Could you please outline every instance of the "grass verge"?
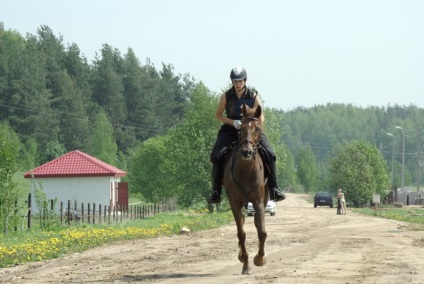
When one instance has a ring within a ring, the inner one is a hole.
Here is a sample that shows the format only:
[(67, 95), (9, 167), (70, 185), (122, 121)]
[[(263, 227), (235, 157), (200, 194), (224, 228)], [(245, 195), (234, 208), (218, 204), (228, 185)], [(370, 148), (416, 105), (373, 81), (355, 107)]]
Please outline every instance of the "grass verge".
[(395, 220), (405, 222), (422, 225), (421, 230), (424, 230), (424, 208), (413, 207), (407, 208), (409, 207), (405, 207), (399, 208), (386, 206), (388, 207), (381, 207), (376, 209), (372, 208), (351, 208), (351, 210), (358, 213), (367, 215), (377, 217)]
[(189, 228), (192, 232), (211, 229), (230, 223), (233, 219), (232, 213), (227, 211), (213, 214), (194, 214), (172, 213), (161, 213), (152, 218), (139, 220), (117, 225), (90, 225), (75, 223), (72, 227), (58, 226), (47, 232), (36, 229), (24, 232), (12, 233), (4, 235), (0, 235), (0, 267), (4, 267), (21, 264), (28, 262), (39, 261), (56, 258), (70, 253), (83, 251), (112, 241), (144, 238), (148, 238), (173, 235), (178, 233), (183, 226)]

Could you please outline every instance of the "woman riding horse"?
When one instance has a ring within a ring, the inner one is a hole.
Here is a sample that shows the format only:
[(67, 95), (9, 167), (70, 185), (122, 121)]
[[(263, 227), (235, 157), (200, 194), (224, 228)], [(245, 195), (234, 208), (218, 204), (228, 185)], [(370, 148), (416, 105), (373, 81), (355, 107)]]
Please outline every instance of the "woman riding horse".
[[(247, 74), (245, 69), (241, 67), (237, 67), (231, 70), (230, 77), (234, 86), (221, 96), (220, 101), (215, 114), (216, 118), (223, 123), (218, 133), (216, 142), (211, 153), (210, 159), (213, 165), (212, 170), (212, 193), (208, 199), (209, 203), (219, 203), (221, 199), (223, 168), (223, 157), (228, 149), (238, 138), (238, 131), (241, 126), (242, 112), (241, 108), (242, 104), (246, 104), (251, 108), (257, 107), (262, 105), (260, 100), (256, 92), (246, 87)], [(275, 201), (280, 201), (285, 199), (285, 195), (277, 185), (276, 164), (276, 156), (264, 134), (261, 134), (260, 141), (260, 146), (267, 152), (262, 157), (270, 170), (270, 174), (268, 184), (270, 191), (270, 198)], [(263, 111), (258, 121), (262, 124), (265, 119)], [(223, 115), (225, 110), (226, 116)]]
[(224, 176), (224, 185), (225, 189), (237, 227), (237, 234), (239, 241), (239, 250), (238, 259), (243, 263), (242, 274), (248, 274), (250, 269), (249, 265), (248, 254), (246, 247), (246, 234), (244, 230), (245, 217), (243, 211), (243, 207), (247, 202), (251, 202), (255, 210), (254, 221), (259, 241), (259, 247), (258, 252), (254, 259), (255, 266), (262, 266), (266, 263), (265, 250), (265, 241), (267, 237), (267, 233), (265, 229), (265, 210), (267, 202), (269, 198), (269, 192), (266, 188), (267, 183), (264, 172), (264, 164), (258, 153), (259, 144), (261, 137), (261, 123), (260, 118), (262, 113), (262, 109), (260, 105), (252, 111), (246, 104), (242, 104), (243, 116), (241, 123), (240, 138), (232, 150), (231, 154), (224, 158), (225, 167)]

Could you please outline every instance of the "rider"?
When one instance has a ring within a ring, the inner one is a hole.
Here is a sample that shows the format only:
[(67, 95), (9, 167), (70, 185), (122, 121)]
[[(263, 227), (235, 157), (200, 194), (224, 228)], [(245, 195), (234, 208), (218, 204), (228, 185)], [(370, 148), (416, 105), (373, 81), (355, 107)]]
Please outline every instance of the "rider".
[[(231, 70), (230, 76), (233, 86), (221, 96), (215, 115), (223, 124), (218, 132), (217, 139), (211, 153), (210, 158), (213, 165), (212, 170), (212, 193), (208, 199), (209, 203), (219, 203), (222, 189), (223, 163), (223, 156), (232, 143), (238, 140), (238, 131), (241, 127), (242, 110), (241, 110), (242, 104), (246, 104), (251, 108), (262, 105), (260, 99), (257, 95), (256, 91), (246, 87), (247, 74), (245, 69), (241, 67), (236, 67)], [(270, 189), (270, 199), (276, 201), (280, 201), (285, 199), (285, 194), (277, 187), (276, 165), (276, 156), (263, 132), (261, 135), (260, 145), (266, 151), (266, 155), (262, 155), (265, 163), (269, 166), (270, 171), (270, 175), (268, 179), (268, 186)], [(259, 119), (262, 124), (265, 120), (263, 112)], [(223, 115), (225, 110), (226, 116)]]

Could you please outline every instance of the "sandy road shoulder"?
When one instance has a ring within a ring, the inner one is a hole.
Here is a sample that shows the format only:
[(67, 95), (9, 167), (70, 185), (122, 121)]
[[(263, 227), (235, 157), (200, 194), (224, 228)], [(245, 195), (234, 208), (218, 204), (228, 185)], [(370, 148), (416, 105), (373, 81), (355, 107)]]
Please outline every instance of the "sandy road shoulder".
[[(421, 257), (424, 253), (423, 232), (407, 231), (407, 225), (400, 222), (348, 213), (342, 216), (336, 214), (336, 208), (321, 207), (315, 208), (305, 200), (305, 195), (288, 194), (287, 199), (277, 203), (277, 216), (266, 216), (266, 227), (268, 234), (266, 249), (268, 261), (264, 267), (253, 267), (251, 275), (241, 275), (241, 264), (237, 258), (238, 249), (235, 223), (213, 230), (193, 233), (189, 236), (182, 235), (144, 240), (118, 242), (58, 259), (8, 268), (0, 269), (0, 282), (25, 283), (86, 283), (152, 282), (157, 283), (348, 283), (398, 283), (402, 282), (423, 283), (424, 275), (424, 262)], [(257, 252), (257, 236), (252, 217), (247, 217), (245, 227), (247, 235), (247, 244), (251, 259)]]

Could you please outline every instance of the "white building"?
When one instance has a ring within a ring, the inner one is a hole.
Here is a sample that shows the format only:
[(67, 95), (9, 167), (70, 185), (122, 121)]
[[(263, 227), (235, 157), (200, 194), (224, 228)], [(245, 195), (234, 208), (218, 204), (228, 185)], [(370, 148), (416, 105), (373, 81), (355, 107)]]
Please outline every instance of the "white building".
[(78, 150), (75, 150), (25, 173), (23, 177), (32, 179), (31, 184), (31, 191), (32, 195), (31, 210), (34, 213), (38, 213), (38, 209), (35, 204), (35, 186), (40, 184), (45, 192), (48, 199), (57, 199), (57, 207), (62, 203), (66, 207), (69, 200), (73, 206), (76, 201), (78, 204), (85, 203), (93, 203), (97, 205), (114, 207), (119, 201), (125, 203), (125, 196), (128, 205), (128, 186), (120, 187), (119, 198), (118, 195), (118, 187), (122, 177), (126, 176), (126, 172), (108, 164)]

